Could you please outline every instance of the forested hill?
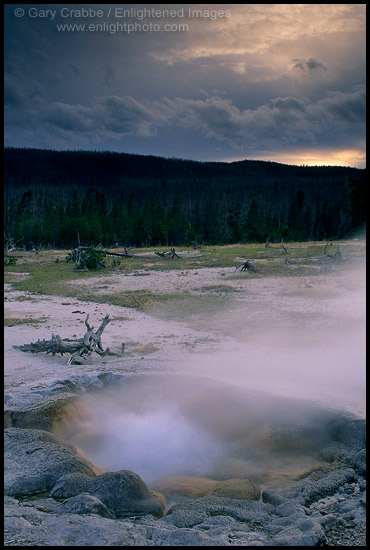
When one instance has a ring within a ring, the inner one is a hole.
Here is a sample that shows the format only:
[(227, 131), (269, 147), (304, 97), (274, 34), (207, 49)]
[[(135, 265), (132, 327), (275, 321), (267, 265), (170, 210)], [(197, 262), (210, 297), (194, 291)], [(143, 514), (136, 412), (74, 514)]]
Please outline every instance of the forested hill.
[(291, 166), (272, 162), (246, 160), (232, 163), (204, 162), (109, 152), (55, 151), (32, 149), (6, 148), (4, 152), (5, 234), (16, 240), (22, 239), (25, 246), (38, 243), (58, 247), (73, 247), (79, 239), (82, 244), (102, 244), (109, 246), (115, 243), (138, 246), (161, 245), (184, 245), (193, 242), (215, 244), (271, 240), (278, 241), (324, 239), (342, 237), (352, 228), (363, 222), (365, 172), (356, 168)]

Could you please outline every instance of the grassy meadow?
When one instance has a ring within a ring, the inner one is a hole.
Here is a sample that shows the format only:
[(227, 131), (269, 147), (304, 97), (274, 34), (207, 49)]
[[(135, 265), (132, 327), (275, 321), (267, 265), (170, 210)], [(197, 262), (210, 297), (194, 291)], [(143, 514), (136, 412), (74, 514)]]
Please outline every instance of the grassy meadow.
[[(204, 246), (199, 250), (183, 247), (175, 250), (181, 257), (165, 258), (156, 255), (155, 251), (166, 252), (169, 248), (143, 248), (131, 250), (132, 257), (105, 256), (105, 269), (86, 271), (74, 271), (74, 264), (64, 262), (69, 250), (17, 251), (11, 253), (17, 260), (16, 264), (4, 266), (4, 282), (12, 285), (14, 289), (30, 293), (22, 299), (37, 299), (37, 294), (55, 295), (137, 308), (143, 310), (159, 303), (183, 302), (192, 298), (185, 293), (156, 293), (150, 290), (120, 291), (104, 294), (98, 294), (91, 291), (89, 284), (79, 285), (69, 284), (75, 281), (85, 280), (94, 283), (100, 275), (126, 275), (157, 271), (177, 270), (185, 274), (191, 270), (198, 270), (204, 268), (224, 268), (227, 275), (232, 274), (234, 278), (263, 277), (285, 277), (305, 275), (313, 275), (335, 264), (325, 253), (326, 242), (284, 243), (285, 250), (279, 244), (273, 244), (266, 248), (264, 244), (238, 244), (218, 246)], [(364, 244), (355, 241), (334, 242), (327, 247), (326, 252), (332, 255), (339, 249), (343, 265), (350, 260), (364, 255)], [(204, 293), (226, 294), (231, 290), (226, 284), (202, 286)], [(250, 261), (258, 272), (236, 270), (237, 266), (246, 261)], [(120, 248), (114, 252), (124, 252)]]

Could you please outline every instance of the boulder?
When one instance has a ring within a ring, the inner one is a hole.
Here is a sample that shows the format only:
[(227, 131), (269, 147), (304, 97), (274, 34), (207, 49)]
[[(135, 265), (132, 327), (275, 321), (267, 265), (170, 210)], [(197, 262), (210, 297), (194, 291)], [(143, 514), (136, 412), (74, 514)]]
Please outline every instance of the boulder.
[(100, 499), (109, 509), (114, 511), (116, 517), (123, 517), (133, 515), (140, 515), (151, 514), (155, 516), (163, 516), (163, 508), (159, 499), (154, 496), (139, 475), (129, 470), (120, 470), (122, 471), (104, 473), (90, 480), (87, 491), (90, 494)]
[(115, 472), (107, 472), (93, 478), (77, 474), (68, 474), (63, 476), (57, 480), (50, 493), (53, 498), (63, 498), (75, 496), (85, 492), (98, 499), (105, 505), (113, 517), (119, 518), (129, 516), (139, 516), (147, 514), (151, 514), (158, 517), (162, 516), (165, 504), (163, 496), (156, 493), (152, 493), (142, 479), (136, 474), (128, 470), (123, 470)]
[(51, 490), (49, 496), (58, 499), (63, 499), (72, 497), (88, 491), (89, 477), (81, 473), (75, 472), (77, 473), (66, 474), (60, 477), (54, 485)]
[(31, 495), (42, 492), (50, 491), (61, 475), (68, 473), (79, 473), (89, 478), (95, 477), (94, 466), (80, 455), (75, 447), (61, 441), (54, 435), (41, 430), (14, 428), (9, 428), (4, 431), (4, 493), (11, 496)]
[(102, 502), (97, 498), (87, 493), (83, 493), (76, 496), (67, 499), (56, 508), (54, 508), (54, 513), (66, 513), (86, 515), (97, 515), (102, 517), (114, 519), (114, 516)]

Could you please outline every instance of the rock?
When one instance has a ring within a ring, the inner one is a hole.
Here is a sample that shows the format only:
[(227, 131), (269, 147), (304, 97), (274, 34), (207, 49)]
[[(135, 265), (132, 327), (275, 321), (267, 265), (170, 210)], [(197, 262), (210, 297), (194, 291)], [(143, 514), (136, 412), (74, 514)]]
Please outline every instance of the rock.
[[(62, 505), (51, 498), (19, 502), (14, 498), (6, 497), (4, 526), (5, 543), (10, 545), (55, 546), (257, 546), (317, 546), (338, 545), (365, 546), (365, 510), (362, 505), (363, 494), (356, 483), (351, 484), (352, 494), (346, 494), (350, 484), (345, 483), (332, 495), (318, 501), (308, 509), (296, 498), (288, 498), (286, 491), (283, 501), (276, 507), (260, 501), (206, 496), (196, 500), (183, 502), (172, 507), (167, 515), (159, 519), (149, 515), (113, 520), (98, 514), (105, 511), (104, 505), (99, 499), (85, 493), (68, 499)], [(326, 485), (333, 487), (333, 482)]]
[(342, 413), (344, 414), (337, 414), (331, 421), (327, 423), (326, 430), (327, 428), (331, 440), (336, 441), (340, 443), (344, 443), (346, 446), (359, 449), (365, 447), (366, 443), (366, 422), (364, 419), (360, 419), (348, 414)]
[(54, 508), (55, 513), (70, 513), (75, 514), (98, 515), (102, 517), (115, 519), (115, 517), (101, 501), (97, 498), (87, 493), (83, 493), (65, 500), (58, 508)]
[[(300, 503), (298, 499), (291, 499), (284, 502), (276, 507), (275, 512), (278, 516), (286, 517), (295, 516), (305, 516), (305, 509)], [(292, 521), (291, 517), (289, 521)]]
[(273, 546), (320, 546), (325, 540), (325, 535), (322, 529), (313, 529), (307, 532), (302, 532), (297, 526), (293, 525), (285, 529), (279, 534), (275, 537), (272, 543)]
[(340, 463), (349, 467), (354, 468), (362, 475), (366, 474), (366, 448), (360, 449), (350, 447), (340, 442), (332, 442), (320, 451), (320, 458), (325, 461), (333, 463)]
[(6, 506), (4, 517), (4, 539), (5, 545), (31, 546), (117, 546), (144, 546), (153, 545), (146, 539), (146, 529), (140, 526), (124, 520), (115, 520), (98, 516), (66, 513), (58, 515), (54, 513), (46, 513), (29, 506), (20, 505), (16, 506)]
[(187, 529), (183, 528), (177, 529), (165, 529), (161, 526), (156, 529), (153, 529), (150, 536), (150, 540), (154, 542), (156, 546), (208, 546), (225, 546), (227, 543), (227, 537), (223, 534), (213, 536), (205, 531), (202, 531), (194, 529)]
[(136, 474), (128, 470), (122, 470), (115, 472), (108, 472), (92, 478), (77, 474), (67, 474), (58, 479), (50, 492), (50, 496), (57, 498), (62, 498), (75, 496), (81, 493), (86, 493), (98, 499), (105, 505), (113, 517), (121, 517), (151, 514), (158, 517), (162, 516), (165, 506), (164, 497), (156, 493), (152, 493), (142, 479)]
[(26, 429), (30, 428), (48, 431), (58, 436), (63, 433), (69, 435), (68, 430), (72, 429), (76, 430), (79, 424), (85, 422), (89, 419), (89, 412), (85, 403), (74, 395), (59, 396), (55, 397), (47, 397), (44, 401), (31, 407), (26, 407), (23, 409), (12, 410), (6, 411), (7, 423), (7, 427), (14, 427)]
[(5, 494), (12, 496), (23, 495), (29, 495), (41, 492), (50, 491), (57, 480), (65, 473), (81, 473), (88, 477), (95, 476), (93, 465), (79, 455), (77, 449), (71, 445), (62, 442), (55, 436), (47, 432), (40, 430), (16, 428), (9, 428), (4, 431), (4, 464), (5, 468), (4, 485)]
[(120, 470), (122, 471), (104, 473), (90, 480), (87, 490), (88, 493), (100, 499), (109, 509), (114, 511), (116, 517), (123, 517), (131, 515), (138, 515), (151, 514), (155, 516), (159, 516), (163, 515), (163, 508), (159, 499), (154, 496), (139, 475), (129, 470)]
[(356, 454), (354, 458), (354, 462), (353, 466), (356, 471), (362, 476), (366, 476), (366, 449), (362, 449)]
[(199, 499), (186, 502), (182, 502), (171, 507), (166, 516), (161, 520), (179, 527), (192, 527), (202, 523), (211, 516), (229, 516), (237, 521), (246, 522), (265, 522), (273, 511), (273, 506), (259, 501), (243, 499), (234, 499), (207, 495)]
[(161, 509), (162, 513), (160, 513), (160, 516), (162, 516), (166, 506), (166, 497), (162, 493), (155, 491), (150, 491), (153, 498), (157, 500)]
[(66, 474), (60, 477), (52, 488), (50, 492), (50, 496), (54, 498), (67, 498), (72, 497), (78, 495), (87, 491), (89, 483), (89, 478), (83, 474), (76, 472), (78, 473)]
[[(358, 483), (342, 485), (332, 496), (320, 500), (310, 506), (310, 516), (321, 524), (325, 532), (326, 542), (326, 546), (366, 546), (366, 511), (362, 505), (363, 494)], [(351, 493), (347, 492), (351, 489)]]
[(207, 493), (209, 496), (229, 498), (234, 499), (238, 499), (259, 500), (261, 495), (261, 490), (260, 486), (246, 478), (235, 478), (219, 482), (218, 482), (216, 487), (212, 489)]
[(281, 493), (282, 492), (274, 491), (268, 491), (264, 490), (263, 492), (262, 490), (262, 501), (266, 503), (270, 504), (275, 507), (281, 504), (285, 501), (285, 499)]
[(270, 545), (275, 546), (316, 546), (325, 541), (325, 537), (321, 522), (314, 518), (310, 518), (301, 513), (295, 514), (292, 507), (288, 516), (285, 510), (283, 516), (272, 520), (265, 526), (265, 530), (271, 534), (272, 538)]
[[(366, 456), (363, 445), (364, 440), (363, 423), (346, 415), (330, 414), (318, 417), (318, 422), (306, 422), (306, 415), (300, 410), (295, 422), (287, 413), (287, 426), (274, 422), (273, 409), (266, 417), (267, 432), (259, 421), (245, 432), (243, 403), (235, 404), (232, 392), (226, 402), (236, 408), (236, 416), (243, 419), (235, 436), (235, 464), (250, 467), (249, 457), (263, 456), (266, 450), (283, 452), (287, 446), (294, 451), (309, 450), (315, 460), (303, 465), (293, 460), (279, 470), (258, 463), (261, 476), (267, 472), (267, 481), (274, 477), (289, 479), (289, 490), (284, 483), (274, 492), (271, 485), (260, 500), (261, 488), (246, 477), (257, 479), (254, 472), (225, 470), (219, 475), (213, 470), (212, 476), (226, 481), (190, 476), (168, 476), (155, 481), (149, 489), (137, 474), (126, 470), (102, 473), (81, 456), (76, 448), (62, 442), (49, 432), (31, 428), (32, 423), (73, 437), (74, 427), (69, 420), (81, 413), (82, 421), (89, 419), (77, 401), (63, 399), (60, 406), (46, 406), (40, 393), (40, 406), (33, 408), (32, 418), (27, 416), (27, 406), (8, 413), (7, 421), (11, 427), (5, 431), (5, 483), (6, 493), (4, 531), (6, 545), (32, 546), (282, 546), (365, 545), (365, 488)], [(205, 426), (210, 426), (214, 434), (228, 433), (227, 419), (215, 420), (213, 410), (205, 408), (202, 396), (196, 411), (194, 402), (189, 402), (189, 414), (200, 411)], [(163, 516), (165, 501), (162, 492), (171, 495), (180, 495), (186, 500), (175, 505)], [(88, 421), (79, 426), (92, 444), (99, 443), (98, 433), (87, 431)], [(325, 464), (315, 461), (321, 449)], [(45, 410), (54, 422), (45, 422)], [(260, 399), (262, 413), (266, 404)], [(23, 429), (23, 422), (31, 429)], [(290, 481), (298, 481), (292, 488)]]
[(288, 499), (294, 499), (301, 505), (306, 506), (317, 500), (318, 500), (333, 493), (342, 485), (355, 479), (356, 475), (353, 469), (342, 467), (328, 473), (326, 476), (316, 481), (310, 481), (302, 485), (281, 491), (264, 491), (262, 494), (262, 500), (276, 506), (281, 504)]
[(202, 497), (217, 486), (219, 482), (211, 479), (201, 477), (176, 475), (161, 476), (149, 485), (151, 489), (169, 495), (182, 495), (195, 498)]

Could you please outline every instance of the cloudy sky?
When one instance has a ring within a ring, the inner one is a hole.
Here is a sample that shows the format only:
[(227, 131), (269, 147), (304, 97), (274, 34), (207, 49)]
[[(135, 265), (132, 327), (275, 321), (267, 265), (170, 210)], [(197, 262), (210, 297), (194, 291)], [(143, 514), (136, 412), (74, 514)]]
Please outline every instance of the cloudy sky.
[(246, 158), (268, 160), (292, 164), (330, 164), (365, 167), (365, 4), (23, 4), (6, 4), (5, 9), (5, 145), (14, 146), (61, 149), (106, 150), (202, 160), (232, 161)]

